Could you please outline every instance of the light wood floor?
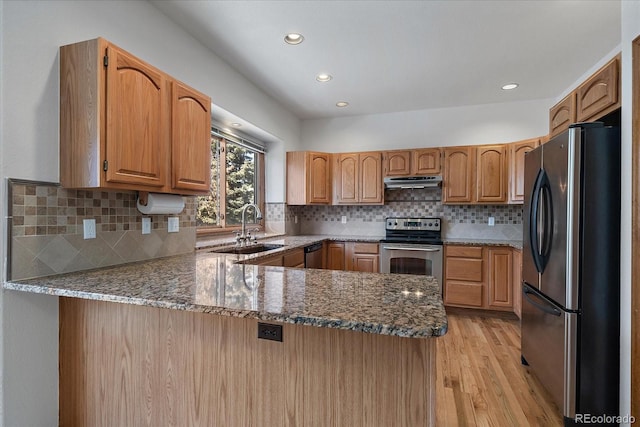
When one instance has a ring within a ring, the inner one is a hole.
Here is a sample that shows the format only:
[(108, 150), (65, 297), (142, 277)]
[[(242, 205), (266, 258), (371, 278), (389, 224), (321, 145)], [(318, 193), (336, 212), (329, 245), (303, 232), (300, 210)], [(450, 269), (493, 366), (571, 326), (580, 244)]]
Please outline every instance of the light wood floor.
[(541, 385), (520, 362), (520, 321), (512, 314), (488, 313), (468, 310), (447, 308), (449, 327), (446, 336), (437, 339), (436, 426), (563, 426), (561, 413)]

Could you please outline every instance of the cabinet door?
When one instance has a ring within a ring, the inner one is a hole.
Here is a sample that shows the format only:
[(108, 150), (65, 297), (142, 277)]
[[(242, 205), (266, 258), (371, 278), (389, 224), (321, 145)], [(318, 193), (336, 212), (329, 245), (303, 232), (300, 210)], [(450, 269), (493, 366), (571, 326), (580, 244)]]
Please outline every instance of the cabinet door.
[(511, 311), (513, 308), (513, 271), (512, 250), (509, 248), (503, 248), (497, 247), (488, 249), (488, 272), (487, 276), (488, 284), (488, 306), (490, 309)]
[(313, 152), (308, 154), (308, 176), (307, 203), (317, 203), (326, 204), (330, 203), (331, 197), (331, 176), (330, 172), (331, 162), (331, 158), (330, 154)]
[(525, 154), (539, 146), (539, 139), (537, 138), (509, 144), (509, 174), (510, 178), (509, 183), (509, 201), (513, 203), (523, 203), (524, 199), (524, 164)]
[(359, 191), (359, 202), (370, 204), (383, 204), (383, 186), (381, 158), (381, 153), (377, 152), (359, 153), (359, 181), (358, 185)]
[(507, 186), (508, 180), (507, 176), (506, 145), (501, 145), (483, 146), (477, 147), (477, 172), (476, 181), (477, 187), (476, 191), (477, 197), (477, 202), (506, 202), (507, 198)]
[(172, 93), (172, 188), (180, 190), (187, 190), (191, 193), (208, 194), (210, 185), (211, 165), (211, 121), (210, 108), (211, 102), (210, 98), (179, 82), (172, 82)]
[(327, 244), (326, 248), (327, 254), (326, 252), (327, 258), (326, 269), (335, 270), (345, 270), (345, 242), (331, 242)]
[(522, 285), (521, 281), (522, 275), (522, 251), (520, 250), (512, 249), (513, 261), (513, 310), (516, 315), (521, 319), (522, 293)]
[(409, 176), (411, 173), (411, 151), (407, 150), (402, 150), (400, 151), (388, 151), (384, 153), (384, 176)]
[(379, 273), (379, 256), (371, 254), (354, 254), (353, 260), (353, 264), (351, 270), (355, 271)]
[(572, 92), (550, 109), (549, 114), (550, 114), (549, 131), (549, 136), (552, 137), (557, 135), (568, 129), (569, 125), (576, 122), (576, 99), (575, 92)]
[(345, 268), (350, 271), (379, 272), (379, 245), (376, 243), (351, 242), (349, 243), (345, 243), (345, 256), (346, 262)]
[(355, 204), (359, 202), (359, 161), (357, 153), (345, 153), (336, 155), (336, 166), (334, 174), (335, 190), (335, 202), (339, 204)]
[(106, 121), (106, 182), (140, 184), (145, 186), (162, 188), (168, 184), (168, 176), (169, 164), (168, 159), (171, 122), (168, 112), (170, 100), (166, 76), (161, 72), (114, 46), (109, 46), (107, 50), (108, 64), (107, 70)]
[(619, 67), (618, 58), (616, 57), (599, 70), (586, 81), (577, 88), (576, 93), (577, 98), (576, 103), (576, 117), (578, 122), (594, 120), (606, 114), (619, 106)]
[(428, 149), (421, 149), (413, 150), (412, 165), (412, 175), (424, 175), (439, 174), (441, 171), (441, 150), (438, 148), (430, 148)]
[(475, 147), (453, 147), (444, 149), (444, 156), (443, 201), (445, 203), (471, 203), (474, 197), (473, 190), (473, 180), (475, 176)]

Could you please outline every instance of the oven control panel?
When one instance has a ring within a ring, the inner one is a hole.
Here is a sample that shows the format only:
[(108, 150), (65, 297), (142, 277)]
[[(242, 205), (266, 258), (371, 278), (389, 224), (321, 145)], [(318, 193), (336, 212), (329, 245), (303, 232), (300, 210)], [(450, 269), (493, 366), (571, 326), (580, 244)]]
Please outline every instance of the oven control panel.
[(441, 231), (441, 218), (386, 218), (386, 230), (402, 230), (435, 231)]

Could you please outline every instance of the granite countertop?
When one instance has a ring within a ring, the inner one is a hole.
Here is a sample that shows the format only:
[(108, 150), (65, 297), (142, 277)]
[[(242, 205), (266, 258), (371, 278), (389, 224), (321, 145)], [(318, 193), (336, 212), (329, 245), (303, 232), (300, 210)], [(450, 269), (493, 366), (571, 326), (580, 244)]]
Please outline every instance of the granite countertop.
[[(437, 281), (430, 277), (420, 276), (261, 266), (239, 263), (287, 251), (326, 239), (347, 240), (343, 237), (309, 236), (296, 236), (268, 240), (269, 243), (281, 242), (286, 247), (253, 255), (226, 255), (203, 250), (190, 254), (101, 269), (40, 278), (5, 282), (4, 288), (13, 290), (200, 312), (270, 321), (308, 325), (414, 338), (443, 336), (447, 330), (447, 319)], [(356, 241), (378, 241), (372, 237)]]
[(443, 238), (443, 244), (461, 245), (478, 246), (484, 245), (497, 246), (507, 246), (516, 249), (522, 250), (523, 245), (522, 240), (504, 240), (482, 239), (455, 238), (454, 238)]

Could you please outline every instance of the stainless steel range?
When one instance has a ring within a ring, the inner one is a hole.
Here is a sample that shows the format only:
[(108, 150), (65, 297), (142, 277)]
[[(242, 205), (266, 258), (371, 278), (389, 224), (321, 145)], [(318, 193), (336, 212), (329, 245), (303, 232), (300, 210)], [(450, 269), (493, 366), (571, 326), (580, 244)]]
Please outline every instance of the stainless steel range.
[(386, 231), (385, 239), (381, 240), (381, 253), (380, 272), (387, 273), (408, 274), (434, 276), (440, 285), (440, 289), (442, 293), (442, 277), (443, 249), (441, 237), (441, 218), (387, 218), (385, 227)]

